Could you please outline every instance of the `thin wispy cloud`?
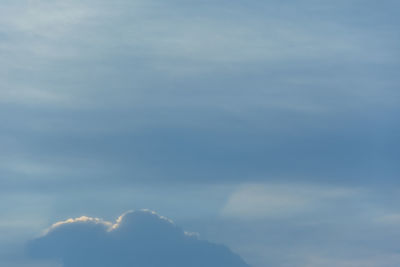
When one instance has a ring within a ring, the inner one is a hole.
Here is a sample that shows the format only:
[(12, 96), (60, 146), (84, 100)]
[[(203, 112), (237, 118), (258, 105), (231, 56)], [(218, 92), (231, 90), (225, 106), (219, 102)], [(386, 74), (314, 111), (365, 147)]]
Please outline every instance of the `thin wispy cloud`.
[(328, 206), (346, 199), (353, 199), (361, 194), (360, 190), (354, 189), (335, 187), (327, 187), (311, 185), (281, 184), (251, 184), (241, 186), (234, 192), (230, 196), (221, 212), (221, 216), (245, 220), (252, 220), (281, 217), (292, 217), (301, 214), (315, 212), (319, 209), (326, 209)]

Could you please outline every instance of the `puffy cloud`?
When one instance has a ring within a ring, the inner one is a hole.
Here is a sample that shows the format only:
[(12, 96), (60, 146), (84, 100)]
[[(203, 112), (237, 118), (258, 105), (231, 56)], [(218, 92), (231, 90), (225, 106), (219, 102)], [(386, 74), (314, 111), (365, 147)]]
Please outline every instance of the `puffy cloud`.
[(29, 242), (27, 248), (31, 257), (38, 259), (50, 259), (60, 261), (64, 267), (97, 266), (139, 266), (143, 267), (172, 266), (177, 267), (198, 266), (219, 267), (223, 266), (238, 267), (248, 266), (238, 255), (229, 250), (226, 246), (214, 244), (207, 241), (199, 240), (196, 235), (187, 233), (167, 218), (158, 215), (154, 212), (146, 210), (128, 212), (119, 217), (114, 224), (97, 218), (83, 217), (67, 220), (53, 224), (42, 236)]

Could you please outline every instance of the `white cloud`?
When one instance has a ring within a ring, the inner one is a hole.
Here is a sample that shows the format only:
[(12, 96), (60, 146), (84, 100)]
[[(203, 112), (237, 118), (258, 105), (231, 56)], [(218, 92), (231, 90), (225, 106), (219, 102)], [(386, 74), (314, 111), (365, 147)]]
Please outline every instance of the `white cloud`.
[(377, 255), (371, 255), (367, 257), (357, 258), (356, 257), (352, 258), (330, 258), (317, 256), (309, 257), (308, 262), (303, 266), (308, 267), (338, 267), (336, 266), (345, 267), (396, 267), (400, 265), (400, 254), (381, 254)]
[(272, 217), (292, 216), (299, 213), (313, 210), (325, 202), (348, 197), (357, 194), (357, 190), (338, 187), (310, 186), (304, 185), (273, 184), (247, 184), (239, 187), (236, 191), (231, 194), (221, 212), (222, 216), (248, 220)]
[(82, 223), (86, 223), (101, 224), (109, 228), (113, 227), (113, 224), (109, 222), (103, 220), (99, 218), (93, 218), (85, 216), (83, 216), (76, 218), (72, 218), (62, 221), (55, 223), (48, 229), (45, 232), (45, 234), (47, 234), (52, 231), (66, 224)]
[(395, 225), (400, 225), (400, 214), (398, 213), (393, 213), (391, 214), (387, 214), (379, 217), (375, 219), (375, 222), (380, 224)]

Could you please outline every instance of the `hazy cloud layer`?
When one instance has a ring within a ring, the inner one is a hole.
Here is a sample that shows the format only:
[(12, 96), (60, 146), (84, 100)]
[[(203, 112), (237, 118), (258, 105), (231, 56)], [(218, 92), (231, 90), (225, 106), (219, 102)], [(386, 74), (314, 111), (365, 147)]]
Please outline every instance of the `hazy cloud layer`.
[(186, 227), (202, 233), (207, 239), (228, 245), (254, 266), (342, 266), (369, 263), (377, 267), (398, 265), (399, 185), (400, 115), (400, 38), (398, 33), (400, 0), (281, 1), (213, 0), (69, 0), (2, 0), (0, 11), (0, 260), (0, 266), (32, 266), (19, 255), (20, 245), (51, 222), (84, 214), (95, 214), (111, 218), (126, 209), (147, 207), (170, 215)]
[(396, 33), (398, 1), (388, 1), (380, 5), (375, 1), (336, 1), (332, 3), (309, 0), (287, 4), (281, 1), (194, 1), (189, 5), (181, 1), (118, 1), (87, 1), (4, 1), (0, 16), (0, 53), (3, 64), (0, 68), (0, 116), (2, 131), (0, 159), (1, 190), (32, 188), (57, 190), (78, 181), (84, 186), (92, 187), (93, 178), (98, 185), (108, 185), (117, 179), (122, 183), (177, 181), (187, 183), (231, 182), (283, 180), (302, 180), (340, 183), (366, 181), (379, 183), (381, 175), (395, 183), (399, 168), (395, 158), (400, 146), (397, 136), (400, 130), (397, 120), (399, 99), (397, 70), (399, 39)]
[(205, 267), (203, 266), (218, 267), (224, 266), (241, 267), (248, 266), (239, 256), (230, 251), (227, 247), (200, 240), (194, 234), (186, 233), (168, 219), (149, 211), (136, 211), (123, 214), (114, 224), (97, 218), (81, 217), (60, 222), (53, 224), (42, 237), (34, 240), (28, 244), (28, 249), (31, 256), (40, 259), (51, 259), (61, 261), (64, 267), (108, 266), (132, 266), (155, 267), (159, 266), (182, 267), (192, 266)]

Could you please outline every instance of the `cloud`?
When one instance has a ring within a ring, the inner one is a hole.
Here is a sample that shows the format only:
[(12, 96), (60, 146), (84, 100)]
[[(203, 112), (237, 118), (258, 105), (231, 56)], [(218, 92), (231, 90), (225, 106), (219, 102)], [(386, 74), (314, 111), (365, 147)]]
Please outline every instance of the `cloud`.
[[(397, 38), (380, 38), (386, 28), (385, 19), (368, 28), (355, 22), (369, 20), (371, 14), (390, 14), (397, 20), (390, 10), (398, 10), (394, 5), (390, 8), (354, 5), (317, 3), (286, 5), (279, 0), (266, 3), (237, 1), (228, 4), (224, 1), (217, 1), (211, 5), (204, 5), (204, 1), (194, 1), (190, 6), (178, 1), (116, 1), (111, 5), (106, 1), (36, 1), (20, 2), (6, 0), (0, 12), (0, 50), (3, 64), (0, 68), (0, 92), (2, 131), (0, 159), (1, 185), (0, 190), (7, 191), (22, 184), (27, 188), (63, 190), (73, 177), (84, 191), (93, 186), (92, 177), (102, 180), (98, 185), (115, 186), (115, 178), (124, 183), (146, 183), (151, 179), (159, 181), (176, 180), (185, 183), (234, 182), (259, 182), (258, 177), (287, 177), (286, 181), (308, 180), (355, 181), (369, 179), (381, 183), (377, 175), (395, 181), (399, 171), (396, 159), (397, 152), (398, 76), (396, 72)], [(380, 59), (380, 67), (370, 63)], [(351, 9), (358, 17), (350, 16)]]
[(285, 184), (265, 184), (246, 184), (241, 186), (234, 192), (230, 196), (221, 212), (223, 216), (227, 217), (243, 219), (249, 220), (256, 219), (291, 216), (317, 209), (323, 203), (326, 205), (332, 202), (339, 201), (342, 199), (347, 199), (358, 194), (359, 190), (342, 187), (307, 185)]
[(307, 267), (317, 267), (321, 266), (328, 267), (334, 266), (351, 267), (363, 266), (364, 267), (386, 267), (399, 266), (400, 262), (400, 255), (397, 253), (391, 253), (393, 254), (377, 255), (371, 255), (367, 257), (361, 259), (357, 258), (337, 259), (333, 259), (320, 257), (310, 257), (307, 263)]
[(400, 223), (400, 214), (398, 213), (393, 213), (391, 214), (387, 214), (377, 218), (375, 220), (376, 223), (388, 225), (399, 225)]
[(30, 256), (36, 259), (48, 259), (60, 261), (64, 267), (97, 266), (132, 266), (151, 267), (162, 266), (187, 267), (206, 266), (210, 267), (217, 266), (243, 267), (248, 266), (241, 258), (226, 247), (198, 239), (196, 235), (186, 233), (169, 219), (158, 215), (154, 212), (146, 210), (128, 212), (119, 217), (114, 224), (98, 218), (92, 218), (84, 216), (56, 223), (46, 230), (43, 236), (28, 242), (27, 249)]

